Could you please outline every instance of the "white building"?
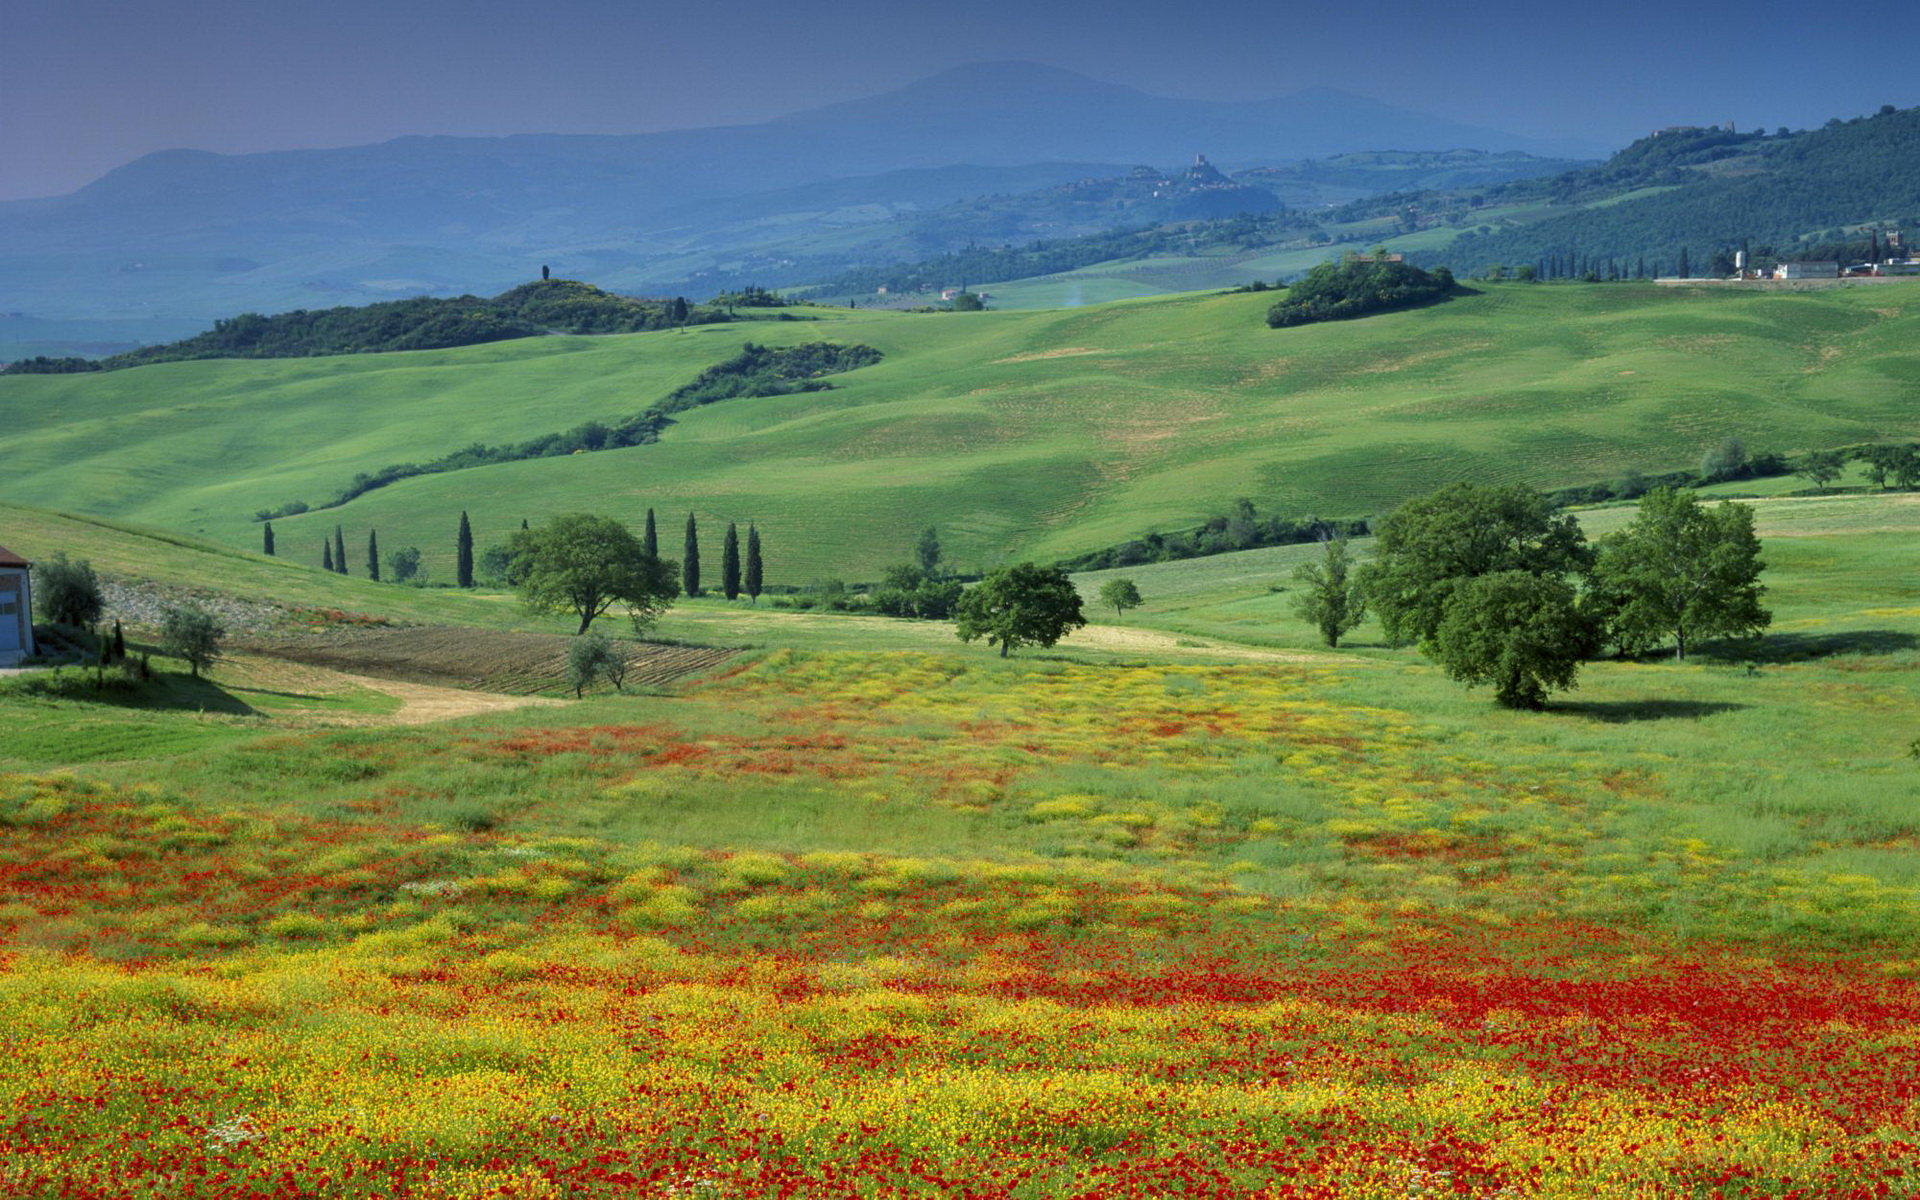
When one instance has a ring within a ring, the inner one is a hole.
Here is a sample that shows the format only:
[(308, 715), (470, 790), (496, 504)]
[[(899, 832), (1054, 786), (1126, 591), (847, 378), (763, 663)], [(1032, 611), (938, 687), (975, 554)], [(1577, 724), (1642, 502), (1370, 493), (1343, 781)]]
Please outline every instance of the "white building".
[(1814, 279), (1819, 278), (1830, 279), (1839, 277), (1839, 263), (1831, 261), (1802, 261), (1800, 262), (1783, 262), (1777, 265), (1774, 272), (1774, 279)]
[(0, 546), (0, 666), (14, 666), (23, 658), (36, 652), (33, 636), (30, 584), (30, 562)]

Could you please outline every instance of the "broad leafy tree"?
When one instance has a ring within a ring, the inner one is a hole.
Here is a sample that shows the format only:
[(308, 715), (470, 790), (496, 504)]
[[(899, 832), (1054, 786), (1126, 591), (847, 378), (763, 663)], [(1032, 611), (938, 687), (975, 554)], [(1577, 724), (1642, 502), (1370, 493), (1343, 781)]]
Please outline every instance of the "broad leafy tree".
[(421, 577), (421, 565), (422, 553), (418, 547), (407, 546), (394, 550), (387, 557), (388, 573), (392, 581), (402, 583), (415, 581)]
[(1795, 473), (1815, 484), (1817, 490), (1824, 492), (1829, 484), (1840, 477), (1844, 470), (1845, 459), (1838, 451), (1815, 451), (1807, 454)]
[(1760, 604), (1765, 588), (1759, 581), (1763, 565), (1750, 506), (1724, 502), (1712, 508), (1701, 504), (1692, 491), (1657, 488), (1646, 494), (1631, 525), (1601, 540), (1593, 572), (1594, 594), (1600, 605), (1609, 611), (1613, 639), (1627, 652), (1641, 652), (1670, 637), (1674, 642), (1676, 659), (1684, 659), (1690, 645), (1705, 637), (1756, 635), (1771, 622), (1771, 614)]
[(1348, 545), (1344, 538), (1331, 538), (1325, 542), (1320, 560), (1306, 560), (1296, 567), (1292, 577), (1300, 588), (1293, 601), (1294, 613), (1317, 629), (1328, 647), (1337, 647), (1340, 638), (1359, 625), (1366, 615), (1367, 605), (1365, 590), (1354, 572)]
[(578, 633), (586, 633), (594, 620), (618, 604), (626, 607), (639, 630), (670, 606), (675, 592), (672, 565), (645, 553), (643, 545), (624, 525), (611, 518), (582, 513), (555, 516), (537, 528), (516, 532), (508, 542), (509, 574), (529, 611), (540, 613), (570, 612), (579, 618)]
[(1117, 617), (1123, 617), (1126, 609), (1138, 607), (1144, 602), (1135, 582), (1128, 578), (1117, 578), (1104, 583), (1099, 592), (1099, 600), (1104, 605), (1114, 607)]
[(1578, 606), (1574, 587), (1561, 577), (1508, 569), (1464, 580), (1450, 595), (1443, 618), (1431, 639), (1434, 655), (1450, 678), (1472, 685), (1493, 685), (1498, 703), (1509, 708), (1541, 709), (1550, 691), (1574, 688), (1580, 663), (1594, 648), (1593, 622)]
[(35, 566), (32, 587), (33, 597), (45, 619), (51, 623), (90, 630), (101, 619), (104, 601), (100, 582), (89, 560), (68, 558), (64, 552), (58, 552)]
[(162, 615), (160, 648), (163, 654), (188, 662), (192, 676), (197, 677), (218, 660), (225, 631), (213, 615), (197, 605), (185, 604), (167, 608)]
[(1025, 563), (994, 572), (962, 595), (957, 606), (957, 634), (964, 643), (984, 638), (989, 645), (999, 645), (1001, 658), (1024, 645), (1052, 646), (1074, 629), (1085, 626), (1079, 593), (1064, 570)]
[(1438, 630), (1453, 592), (1468, 580), (1493, 573), (1515, 571), (1555, 578), (1587, 568), (1591, 553), (1575, 517), (1557, 511), (1541, 493), (1520, 485), (1496, 487), (1463, 482), (1449, 485), (1428, 496), (1408, 502), (1387, 517), (1379, 530), (1376, 561), (1360, 572), (1370, 605), (1392, 641), (1430, 643)]

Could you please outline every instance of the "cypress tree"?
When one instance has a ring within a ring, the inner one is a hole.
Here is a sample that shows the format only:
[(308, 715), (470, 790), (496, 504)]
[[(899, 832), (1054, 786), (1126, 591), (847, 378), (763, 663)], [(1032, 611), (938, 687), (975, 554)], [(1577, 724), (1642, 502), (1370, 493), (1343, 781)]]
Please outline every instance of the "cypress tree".
[(116, 661), (124, 661), (126, 657), (126, 648), (124, 635), (120, 620), (115, 618), (112, 642), (113, 656)]
[(741, 570), (740, 547), (736, 523), (730, 521), (723, 544), (722, 581), (723, 592), (729, 601), (735, 600), (741, 592)]
[(524, 532), (529, 529), (529, 524), (527, 519), (523, 517), (521, 528)]
[(757, 598), (762, 593), (763, 573), (760, 537), (755, 526), (750, 524), (747, 543), (745, 574), (745, 590), (753, 603), (757, 604)]
[(461, 515), (457, 539), (456, 562), (456, 576), (457, 586), (464, 588), (474, 587), (473, 566), (473, 539), (467, 512), (463, 510)]
[(268, 556), (275, 556), (275, 535), (270, 521), (265, 523), (263, 533), (263, 553)]
[(1690, 278), (1691, 274), (1689, 254), (1688, 249), (1683, 246), (1679, 253), (1677, 275), (1682, 278)]
[(343, 529), (337, 524), (334, 536), (334, 562), (336, 572), (345, 575), (349, 573), (347, 556), (345, 551)]
[(332, 542), (328, 539), (323, 539), (323, 569), (329, 572), (335, 572), (332, 550)]
[(649, 507), (646, 517), (643, 544), (646, 553), (649, 557), (658, 558), (658, 541), (655, 511)]
[(696, 522), (694, 514), (690, 512), (688, 517), (685, 535), (682, 567), (683, 583), (683, 591), (689, 597), (698, 596), (700, 589), (700, 564)]
[(379, 558), (377, 542), (377, 532), (370, 529), (368, 545), (368, 577), (374, 581), (379, 581), (380, 577), (379, 568)]

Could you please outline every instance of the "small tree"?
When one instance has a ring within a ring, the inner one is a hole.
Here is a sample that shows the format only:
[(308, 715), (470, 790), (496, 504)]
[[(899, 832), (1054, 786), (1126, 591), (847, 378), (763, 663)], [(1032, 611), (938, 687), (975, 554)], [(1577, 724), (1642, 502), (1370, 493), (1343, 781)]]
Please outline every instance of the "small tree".
[(331, 573), (335, 571), (332, 550), (332, 544), (330, 539), (323, 539), (323, 569)]
[(741, 559), (737, 523), (729, 522), (723, 545), (722, 576), (722, 590), (727, 600), (735, 601), (741, 592)]
[(1703, 456), (1700, 471), (1701, 479), (1706, 482), (1715, 482), (1740, 477), (1748, 467), (1748, 455), (1741, 438), (1729, 436)]
[(333, 559), (336, 572), (343, 575), (349, 574), (346, 555), (343, 530), (340, 525), (336, 525), (334, 533)]
[[(370, 530), (369, 534), (367, 556), (368, 578), (373, 581), (381, 580), (379, 550), (377, 540), (377, 531)], [(396, 581), (400, 581), (400, 577), (396, 571)]]
[(1115, 608), (1117, 617), (1124, 617), (1124, 613), (1127, 609), (1140, 606), (1143, 602), (1140, 592), (1134, 582), (1128, 578), (1118, 578), (1107, 581), (1101, 588), (1098, 595), (1101, 604)]
[(628, 528), (611, 518), (577, 513), (554, 517), (537, 529), (519, 531), (509, 540), (509, 576), (529, 611), (540, 613), (572, 612), (580, 621), (577, 632), (585, 634), (594, 620), (616, 604), (626, 605), (638, 631), (670, 606), (674, 593), (672, 565), (647, 554)]
[(113, 656), (114, 660), (124, 662), (127, 656), (124, 634), (120, 620), (116, 618), (114, 622), (112, 638)]
[(989, 645), (999, 645), (1001, 658), (1023, 645), (1053, 646), (1070, 631), (1085, 625), (1079, 593), (1063, 570), (1024, 563), (994, 572), (963, 594), (957, 606), (957, 636), (965, 643), (984, 637)]
[(574, 687), (578, 699), (597, 678), (605, 675), (621, 691), (620, 682), (614, 678), (614, 665), (617, 659), (621, 664), (618, 670), (621, 680), (625, 674), (624, 660), (603, 635), (596, 631), (581, 634), (570, 642), (568, 648), (568, 683)]
[(744, 585), (752, 603), (757, 604), (757, 599), (763, 589), (763, 571), (762, 554), (760, 537), (755, 526), (750, 524), (747, 542), (747, 552)]
[(1580, 663), (1593, 649), (1592, 623), (1578, 608), (1573, 587), (1562, 579), (1523, 571), (1502, 571), (1465, 580), (1450, 598), (1433, 640), (1435, 656), (1450, 677), (1470, 685), (1493, 684), (1497, 701), (1506, 708), (1543, 709), (1548, 691), (1574, 688)]
[(690, 511), (687, 521), (684, 537), (683, 559), (681, 567), (682, 587), (685, 595), (689, 597), (699, 596), (701, 590), (700, 567), (697, 528), (695, 515)]
[(942, 548), (935, 527), (929, 526), (922, 532), (915, 546), (916, 559), (924, 573), (930, 577), (937, 574), (942, 555)]
[(57, 552), (34, 568), (33, 595), (44, 619), (51, 623), (86, 629), (92, 629), (100, 619), (104, 604), (100, 582), (89, 560), (68, 558), (64, 552)]
[(169, 607), (163, 612), (161, 632), (161, 649), (163, 653), (187, 662), (195, 679), (218, 659), (225, 630), (211, 613), (196, 605), (185, 604)]
[(263, 553), (267, 556), (275, 556), (275, 535), (270, 521), (264, 523), (263, 534)]
[(481, 554), (478, 567), (479, 577), (494, 585), (507, 584), (511, 583), (511, 554), (506, 546), (496, 544), (485, 549)]
[(654, 509), (648, 508), (646, 516), (643, 543), (644, 551), (651, 557), (658, 557), (658, 541), (656, 519)]
[(1812, 482), (1819, 491), (1824, 492), (1828, 484), (1839, 477), (1844, 469), (1844, 458), (1838, 451), (1816, 451), (1806, 454), (1795, 473)]
[(1366, 594), (1353, 573), (1347, 539), (1336, 537), (1326, 540), (1321, 561), (1304, 561), (1296, 567), (1292, 578), (1303, 587), (1292, 603), (1295, 613), (1316, 628), (1328, 647), (1337, 647), (1340, 638), (1359, 625), (1366, 615)]
[(1712, 508), (1701, 505), (1692, 491), (1656, 488), (1643, 498), (1633, 523), (1601, 541), (1593, 572), (1593, 592), (1598, 603), (1610, 611), (1611, 638), (1626, 652), (1639, 652), (1667, 637), (1674, 638), (1676, 659), (1684, 660), (1689, 644), (1703, 637), (1754, 635), (1770, 624), (1771, 616), (1759, 603), (1765, 587), (1758, 581), (1764, 568), (1750, 506), (1724, 502)]
[(420, 566), (423, 552), (417, 547), (408, 546), (398, 549), (390, 553), (387, 558), (388, 569), (393, 581), (403, 583), (413, 581), (420, 577)]
[(456, 543), (456, 586), (463, 588), (472, 588), (474, 584), (474, 543), (468, 513), (463, 510), (461, 514)]

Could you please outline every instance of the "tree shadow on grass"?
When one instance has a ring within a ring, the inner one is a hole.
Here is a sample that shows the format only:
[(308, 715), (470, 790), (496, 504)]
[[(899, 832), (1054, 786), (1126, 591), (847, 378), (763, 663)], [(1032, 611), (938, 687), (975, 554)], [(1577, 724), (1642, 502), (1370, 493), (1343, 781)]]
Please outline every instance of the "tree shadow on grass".
[(1744, 709), (1749, 705), (1739, 703), (1664, 699), (1629, 701), (1556, 702), (1548, 706), (1547, 712), (1580, 717), (1606, 723), (1628, 723), (1659, 720), (1698, 719)]
[(97, 671), (88, 667), (71, 667), (19, 677), (14, 687), (16, 694), (75, 703), (95, 704), (124, 710), (202, 712), (241, 716), (261, 715), (259, 711), (209, 678), (161, 672), (146, 680), (130, 680), (116, 668), (106, 671), (104, 684), (97, 683)]
[(1716, 642), (1704, 647), (1698, 655), (1701, 659), (1725, 663), (1787, 663), (1850, 655), (1887, 655), (1920, 649), (1920, 636), (1902, 631), (1879, 629), (1855, 629), (1821, 633), (1772, 633), (1758, 639)]

